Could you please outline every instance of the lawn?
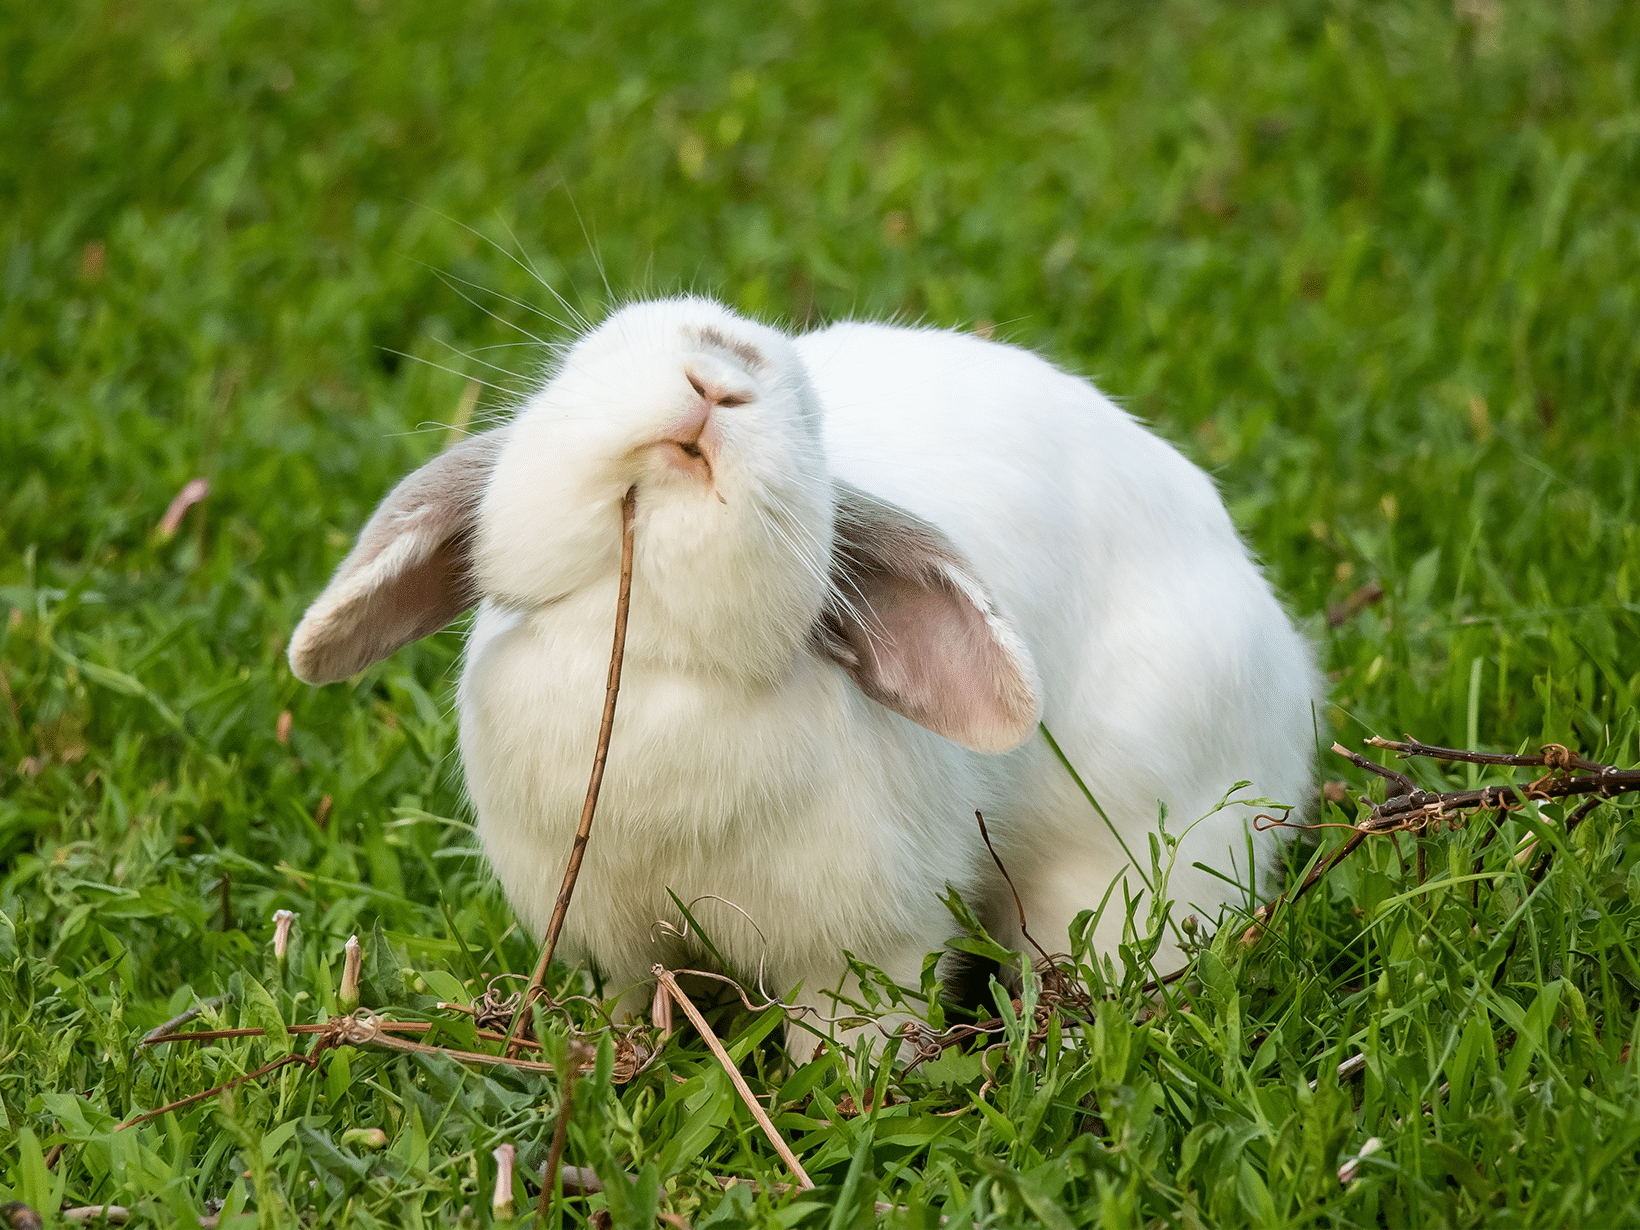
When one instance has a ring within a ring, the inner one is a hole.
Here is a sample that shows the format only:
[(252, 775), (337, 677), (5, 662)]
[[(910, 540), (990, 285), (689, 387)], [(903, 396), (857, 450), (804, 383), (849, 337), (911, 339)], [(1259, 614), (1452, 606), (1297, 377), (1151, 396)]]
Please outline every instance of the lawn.
[[(1087, 375), (1208, 469), (1328, 671), (1331, 705), (1318, 716), (1322, 775), (1382, 801), (1383, 783), (1323, 749), (1376, 734), (1509, 753), (1553, 743), (1624, 768), (1640, 756), (1640, 8), (1621, 0), (1075, 4), (1025, 0), (755, 4), (217, 0), (0, 4), (0, 1192), (60, 1226), (62, 1208), (119, 1203), (134, 1225), (489, 1225), (498, 1144), (517, 1146), (516, 1216), (527, 1221), (564, 1094), (560, 1077), (347, 1047), (117, 1132), (114, 1126), (310, 1045), (285, 1029), (336, 1013), (345, 939), (364, 938), (364, 1002), (470, 1050), (474, 1028), (435, 1006), (531, 968), (535, 955), (474, 849), (454, 751), (455, 629), (410, 647), (349, 683), (313, 690), (290, 676), (283, 645), (378, 497), (461, 426), (502, 412), (525, 392), (571, 324), (633, 297), (692, 288), (794, 329), (852, 314), (992, 331)], [(801, 1194), (695, 1030), (682, 1026), (649, 1069), (622, 1083), (609, 1037), (572, 1097), (565, 1164), (597, 1170), (604, 1194), (553, 1197), (553, 1224), (785, 1225), (1416, 1226), (1640, 1224), (1640, 857), (1632, 795), (1602, 803), (1568, 836), (1557, 804), (1453, 823), (1370, 841), (1250, 944), (1245, 914), (1205, 921), (1188, 977), (1147, 992), (1148, 899), (1124, 952), (1080, 965), (1094, 1004), (1035, 1046), (1028, 1002), (985, 1056), (955, 1050), (906, 1074), (874, 1055), (828, 1055), (793, 1072), (770, 1041), (780, 1013), (713, 1013), (733, 1057), (818, 1186)], [(207, 1000), (191, 1028), (263, 1027), (266, 1036), (137, 1048), (145, 1032)], [(1435, 790), (1528, 779), (1491, 766), (1403, 764)], [(1294, 847), (1294, 874), (1341, 839), (1327, 829)], [(285, 961), (271, 952), (275, 910), (298, 916)], [(167, 522), (167, 507), (196, 478), (210, 494)], [(550, 1017), (545, 1049), (563, 1059), (568, 1025)]]

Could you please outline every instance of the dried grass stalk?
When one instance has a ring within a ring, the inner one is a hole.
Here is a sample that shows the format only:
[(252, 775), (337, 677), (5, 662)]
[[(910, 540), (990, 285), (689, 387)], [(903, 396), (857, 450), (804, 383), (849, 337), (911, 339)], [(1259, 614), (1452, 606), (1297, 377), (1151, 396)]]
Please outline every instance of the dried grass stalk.
[(721, 1042), (698, 1009), (680, 987), (673, 973), (657, 963), (652, 969), (658, 983), (665, 989), (675, 1004), (681, 1009), (704, 1039), (730, 1078), (738, 1093), (756, 1121), (796, 1179), (799, 1190), (813, 1189), (814, 1185), (794, 1153), (778, 1132), (767, 1113), (755, 1097)]

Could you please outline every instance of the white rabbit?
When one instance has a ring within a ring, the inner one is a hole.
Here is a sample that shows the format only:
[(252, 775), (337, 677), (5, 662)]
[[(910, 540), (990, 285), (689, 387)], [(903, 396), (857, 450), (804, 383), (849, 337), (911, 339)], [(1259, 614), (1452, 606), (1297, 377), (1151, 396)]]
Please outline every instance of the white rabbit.
[[(550, 917), (593, 760), (616, 599), (622, 494), (637, 485), (635, 564), (624, 675), (601, 802), (559, 951), (595, 963), (629, 1008), (647, 1000), (653, 963), (700, 961), (699, 949), (653, 928), (678, 913), (667, 895), (724, 897), (747, 913), (702, 903), (702, 924), (742, 977), (766, 963), (767, 986), (830, 1013), (827, 991), (846, 984), (844, 950), (915, 986), (922, 960), (954, 931), (940, 893), (955, 885), (1005, 943), (1022, 946), (1012, 901), (982, 843), (973, 812), (982, 810), (1037, 938), (1059, 948), (1077, 911), (1097, 905), (1117, 876), (1144, 890), (1125, 853), (1036, 730), (1043, 720), (1145, 868), (1161, 801), (1175, 835), (1244, 778), (1257, 794), (1300, 804), (1312, 791), (1312, 703), (1320, 693), (1311, 655), (1239, 539), (1208, 477), (1092, 388), (1025, 350), (952, 332), (849, 322), (795, 339), (697, 297), (628, 305), (572, 346), (557, 372), (504, 427), (459, 443), (406, 479), (384, 501), (290, 643), (293, 671), (311, 683), (342, 679), (478, 604), (459, 691), (461, 755), (484, 849), (521, 919), (539, 934)], [(1239, 892), (1195, 863), (1251, 885), (1250, 850), (1271, 862), (1272, 839), (1247, 837), (1248, 811), (1232, 806), (1188, 833), (1169, 888), (1181, 908), (1212, 912)], [(1120, 891), (1093, 938), (1107, 952), (1121, 939)], [(798, 1057), (813, 1050), (814, 1035), (794, 1028), (788, 1044)]]

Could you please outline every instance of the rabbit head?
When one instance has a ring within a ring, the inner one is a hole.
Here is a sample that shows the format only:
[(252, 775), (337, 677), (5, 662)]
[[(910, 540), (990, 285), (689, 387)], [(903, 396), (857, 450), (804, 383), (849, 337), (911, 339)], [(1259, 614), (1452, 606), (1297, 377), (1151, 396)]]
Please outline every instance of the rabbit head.
[(479, 599), (526, 612), (613, 590), (618, 569), (621, 497), (637, 487), (633, 611), (627, 661), (775, 687), (804, 652), (832, 658), (872, 699), (972, 749), (1002, 752), (1033, 733), (1040, 706), (1036, 673), (1023, 644), (962, 556), (936, 527), (829, 476), (821, 441), (819, 407), (803, 364), (786, 336), (702, 299), (686, 298), (631, 305), (571, 346), (550, 381), (501, 429), (464, 440), (403, 481), (384, 501), (291, 640), (294, 673), (312, 683), (338, 680), (448, 622)]
[(698, 299), (636, 304), (619, 312), (569, 350), (558, 373), (512, 423), (513, 438), (498, 459), (479, 513), (472, 563), (481, 591), (503, 604), (531, 609), (610, 581), (619, 562), (619, 501), (629, 486), (638, 486), (634, 604), (643, 616), (633, 624), (631, 654), (673, 666), (770, 681), (785, 670), (827, 594), (832, 530), (831, 495), (819, 441), (818, 413), (808, 381), (786, 338)]

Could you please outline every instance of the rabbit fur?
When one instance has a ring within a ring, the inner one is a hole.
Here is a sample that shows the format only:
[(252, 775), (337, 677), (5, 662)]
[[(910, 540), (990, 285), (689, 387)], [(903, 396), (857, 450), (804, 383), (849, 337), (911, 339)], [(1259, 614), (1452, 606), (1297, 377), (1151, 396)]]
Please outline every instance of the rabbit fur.
[[(1017, 915), (973, 819), (982, 810), (1034, 934), (1049, 946), (1119, 878), (1144, 891), (1119, 844), (1036, 730), (1044, 722), (1139, 859), (1164, 803), (1175, 836), (1243, 779), (1256, 795), (1302, 804), (1313, 790), (1312, 709), (1320, 692), (1309, 646), (1285, 615), (1205, 474), (1093, 388), (1026, 350), (954, 332), (847, 322), (794, 338), (697, 297), (630, 304), (576, 342), (551, 378), (504, 426), (456, 444), (390, 493), (292, 638), (290, 664), (308, 682), (342, 679), (477, 604), (459, 688), (461, 757), (483, 847), (520, 919), (538, 934), (546, 929), (581, 806), (603, 699), (617, 586), (622, 494), (636, 484), (634, 571), (623, 680), (600, 806), (558, 951), (594, 964), (630, 1010), (648, 1002), (651, 965), (700, 962), (699, 948), (654, 925), (681, 921), (666, 891), (701, 901), (698, 917), (734, 971), (829, 1014), (828, 990), (849, 990), (845, 950), (909, 984), (955, 927), (939, 895), (954, 885), (1005, 944), (1023, 947)], [(1185, 835), (1168, 890), (1180, 907), (1210, 914), (1242, 893), (1196, 863), (1249, 886), (1273, 859), (1272, 837), (1249, 834), (1250, 809), (1231, 805)], [(1100, 952), (1121, 940), (1120, 890), (1091, 937)], [(788, 1044), (799, 1057), (813, 1049), (814, 1033), (793, 1028)]]

